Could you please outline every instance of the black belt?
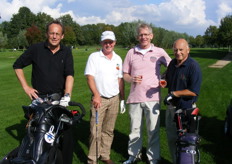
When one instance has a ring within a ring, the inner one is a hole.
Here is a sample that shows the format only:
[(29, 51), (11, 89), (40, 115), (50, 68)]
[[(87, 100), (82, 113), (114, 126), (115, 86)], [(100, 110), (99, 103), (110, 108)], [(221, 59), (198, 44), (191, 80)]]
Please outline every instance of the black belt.
[(104, 96), (100, 96), (102, 97), (100, 98), (109, 99), (116, 97), (117, 95), (113, 96), (109, 98)]

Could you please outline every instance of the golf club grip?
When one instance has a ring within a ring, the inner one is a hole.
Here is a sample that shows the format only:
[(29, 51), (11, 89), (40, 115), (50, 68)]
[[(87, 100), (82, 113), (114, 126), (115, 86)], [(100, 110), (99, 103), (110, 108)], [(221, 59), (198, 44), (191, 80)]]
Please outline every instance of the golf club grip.
[(96, 123), (98, 126), (98, 111), (96, 111)]
[(81, 110), (82, 114), (82, 118), (84, 115), (85, 117), (86, 111), (83, 105), (80, 103), (72, 101), (70, 101), (69, 104), (69, 106), (78, 106)]
[(192, 112), (191, 115), (196, 115), (194, 116), (198, 115), (199, 111), (199, 108), (195, 108)]

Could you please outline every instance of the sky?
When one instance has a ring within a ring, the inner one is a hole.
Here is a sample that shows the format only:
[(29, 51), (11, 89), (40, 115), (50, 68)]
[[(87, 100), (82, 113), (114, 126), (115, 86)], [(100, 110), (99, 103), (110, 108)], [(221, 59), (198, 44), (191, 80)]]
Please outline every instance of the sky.
[(0, 17), (1, 15), (0, 24), (4, 21), (10, 21), (13, 15), (18, 13), (19, 8), (24, 6), (27, 7), (35, 14), (43, 12), (55, 18), (59, 17), (66, 14), (70, 14), (74, 21), (80, 25), (101, 23), (110, 24), (117, 26), (124, 22), (130, 22), (140, 20), (142, 20), (148, 23), (152, 23), (156, 27), (161, 27), (171, 31), (175, 31), (181, 33), (186, 33), (191, 36), (204, 35), (207, 28), (211, 25), (219, 27), (221, 19), (228, 15), (232, 15), (232, 0), (0, 0)]

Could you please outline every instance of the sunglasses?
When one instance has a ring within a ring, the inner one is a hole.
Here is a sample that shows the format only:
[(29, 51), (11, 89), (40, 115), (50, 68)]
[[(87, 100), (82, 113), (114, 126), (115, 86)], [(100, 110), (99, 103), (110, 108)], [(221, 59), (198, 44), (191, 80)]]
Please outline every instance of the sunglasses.
[(103, 41), (103, 44), (111, 44), (115, 41)]

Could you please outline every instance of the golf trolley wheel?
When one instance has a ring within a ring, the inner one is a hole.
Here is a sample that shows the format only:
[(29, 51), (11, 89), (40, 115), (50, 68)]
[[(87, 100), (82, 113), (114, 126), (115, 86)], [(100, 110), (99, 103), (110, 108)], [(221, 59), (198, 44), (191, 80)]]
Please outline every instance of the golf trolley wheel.
[(227, 135), (231, 134), (230, 133), (230, 126), (228, 118), (226, 116), (224, 126), (224, 133)]

